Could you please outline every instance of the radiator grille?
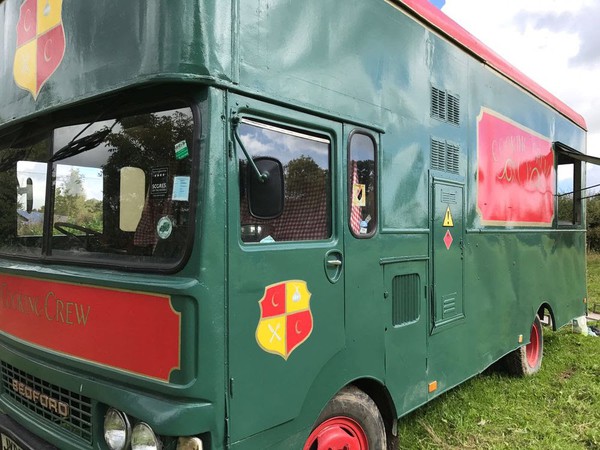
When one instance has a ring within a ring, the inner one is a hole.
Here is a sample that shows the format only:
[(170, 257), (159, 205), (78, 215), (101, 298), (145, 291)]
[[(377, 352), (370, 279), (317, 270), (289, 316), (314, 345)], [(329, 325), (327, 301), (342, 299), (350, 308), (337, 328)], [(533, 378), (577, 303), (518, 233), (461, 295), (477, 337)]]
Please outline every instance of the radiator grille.
[[(92, 425), (91, 402), (90, 398), (74, 393), (31, 375), (2, 361), (1, 365), (2, 391), (16, 402), (41, 417), (61, 427), (67, 432), (91, 444), (93, 434)], [(64, 412), (68, 410), (68, 416)]]

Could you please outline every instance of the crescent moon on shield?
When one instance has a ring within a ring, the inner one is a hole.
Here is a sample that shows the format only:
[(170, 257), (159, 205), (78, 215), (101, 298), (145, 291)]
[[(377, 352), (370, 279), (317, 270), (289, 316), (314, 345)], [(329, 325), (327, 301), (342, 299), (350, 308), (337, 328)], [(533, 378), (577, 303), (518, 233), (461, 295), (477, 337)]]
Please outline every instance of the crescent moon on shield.
[(31, 23), (28, 19), (32, 14), (32, 13), (31, 9), (27, 9), (25, 12), (24, 17), (24, 22), (23, 26), (25, 31), (28, 32), (31, 30)]
[(52, 58), (52, 56), (48, 56), (47, 50), (48, 50), (49, 45), (53, 44), (52, 43), (52, 39), (50, 39), (45, 43), (44, 48), (44, 50), (43, 55), (44, 53), (44, 58), (45, 62), (50, 62)]
[(300, 322), (298, 322), (300, 321), (296, 322), (294, 327), (296, 334), (301, 334), (302, 332), (302, 331), (298, 329), (298, 326)]
[(274, 307), (278, 307), (279, 305), (280, 304), (275, 301), (275, 295), (272, 295), (271, 302), (272, 306)]

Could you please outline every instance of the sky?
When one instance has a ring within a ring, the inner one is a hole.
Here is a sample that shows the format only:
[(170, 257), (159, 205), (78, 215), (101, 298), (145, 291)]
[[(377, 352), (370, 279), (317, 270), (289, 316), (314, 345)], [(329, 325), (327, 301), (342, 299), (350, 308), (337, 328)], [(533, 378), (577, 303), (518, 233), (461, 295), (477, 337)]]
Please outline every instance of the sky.
[[(513, 65), (583, 116), (588, 126), (587, 154), (600, 157), (600, 2), (596, 0), (429, 0), (464, 28)], [(587, 163), (587, 186), (600, 184), (600, 168)]]

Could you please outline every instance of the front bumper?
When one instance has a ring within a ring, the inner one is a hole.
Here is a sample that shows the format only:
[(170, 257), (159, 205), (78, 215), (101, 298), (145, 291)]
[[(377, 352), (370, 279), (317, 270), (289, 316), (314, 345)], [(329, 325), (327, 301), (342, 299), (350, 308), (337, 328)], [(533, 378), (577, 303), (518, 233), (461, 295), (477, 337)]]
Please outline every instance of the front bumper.
[[(2, 450), (13, 450), (14, 447), (10, 441), (14, 442), (21, 450), (58, 450), (57, 448), (49, 444), (33, 434), (5, 414), (0, 414), (0, 433), (2, 436)], [(11, 440), (6, 440), (6, 437)]]

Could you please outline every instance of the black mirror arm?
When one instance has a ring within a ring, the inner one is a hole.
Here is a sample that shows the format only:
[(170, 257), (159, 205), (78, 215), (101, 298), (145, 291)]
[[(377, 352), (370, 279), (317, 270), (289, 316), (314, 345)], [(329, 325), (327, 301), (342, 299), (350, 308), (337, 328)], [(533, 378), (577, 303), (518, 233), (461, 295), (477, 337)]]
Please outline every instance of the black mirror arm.
[(240, 120), (234, 120), (234, 134), (236, 141), (242, 150), (247, 160), (252, 167), (258, 179), (263, 183), (268, 179), (268, 172), (261, 173), (254, 161), (250, 156), (243, 143), (238, 133), (237, 126)]

